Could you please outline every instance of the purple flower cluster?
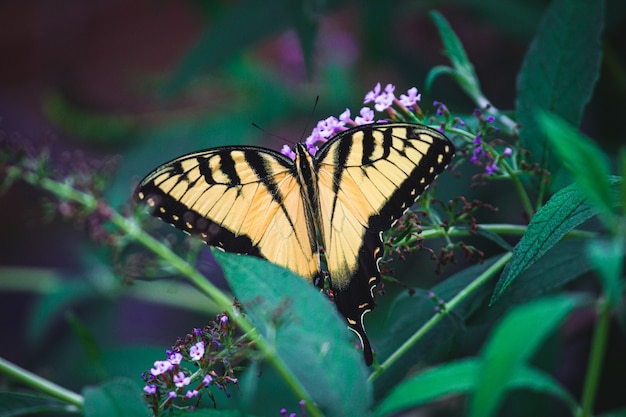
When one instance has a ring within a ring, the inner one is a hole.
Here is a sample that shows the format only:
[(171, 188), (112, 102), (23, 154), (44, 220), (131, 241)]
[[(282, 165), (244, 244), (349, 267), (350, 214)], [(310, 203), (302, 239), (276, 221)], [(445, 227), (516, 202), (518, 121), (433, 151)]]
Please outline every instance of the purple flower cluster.
[(491, 144), (484, 141), (483, 134), (489, 134), (498, 130), (493, 125), (495, 118), (493, 115), (483, 116), (483, 112), (478, 109), (474, 109), (474, 115), (479, 119), (479, 133), (477, 133), (467, 149), (471, 154), (470, 161), (475, 165), (484, 167), (485, 173), (488, 177), (495, 174), (501, 169), (497, 166), (503, 158), (512, 156), (513, 148), (505, 147), (502, 152), (498, 155)]
[[(358, 115), (352, 118), (351, 111), (347, 109), (337, 117), (331, 116), (318, 122), (304, 142), (310, 154), (315, 155), (318, 149), (318, 145), (324, 143), (338, 133), (353, 127), (377, 122), (375, 112), (386, 112), (385, 121), (389, 118), (393, 120), (402, 120), (402, 114), (408, 115), (412, 111), (414, 119), (422, 113), (417, 103), (422, 99), (416, 87), (410, 88), (405, 94), (401, 94), (399, 99), (395, 95), (395, 85), (387, 84), (384, 89), (379, 82), (375, 87), (365, 95), (363, 104), (373, 103), (373, 108), (366, 106), (361, 108)], [(295, 160), (295, 152), (286, 144), (281, 150), (283, 154)]]
[(213, 394), (209, 388), (213, 386), (224, 392), (226, 396), (230, 396), (226, 386), (231, 385), (237, 386), (238, 381), (234, 374), (232, 362), (239, 357), (247, 355), (246, 350), (248, 344), (246, 340), (235, 339), (234, 335), (236, 327), (226, 314), (219, 314), (216, 321), (212, 321), (204, 329), (196, 329), (183, 339), (179, 339), (173, 349), (167, 351), (167, 359), (155, 361), (153, 367), (142, 375), (145, 382), (144, 395), (155, 417), (172, 406), (179, 408), (185, 408), (185, 402), (193, 399), (196, 407), (203, 393), (207, 394), (215, 403)]

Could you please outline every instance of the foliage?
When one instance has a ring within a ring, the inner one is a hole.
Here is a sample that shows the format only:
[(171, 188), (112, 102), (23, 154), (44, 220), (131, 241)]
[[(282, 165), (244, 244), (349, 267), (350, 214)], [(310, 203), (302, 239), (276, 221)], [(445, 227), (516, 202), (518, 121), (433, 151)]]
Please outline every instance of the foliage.
[[(46, 210), (83, 226), (99, 247), (84, 257), (114, 279), (107, 284), (86, 279), (66, 290), (57, 275), (3, 268), (5, 288), (24, 286), (48, 295), (32, 314), (37, 325), (45, 329), (54, 313), (66, 311), (66, 320), (91, 366), (80, 394), (0, 358), (0, 371), (8, 381), (0, 395), (0, 416), (67, 413), (89, 416), (131, 416), (196, 414), (210, 416), (288, 415), (287, 408), (311, 416), (390, 416), (416, 407), (436, 406), (451, 415), (487, 416), (505, 415), (513, 406), (552, 401), (533, 415), (551, 415), (553, 408), (574, 416), (593, 416), (603, 369), (612, 320), (624, 325), (624, 259), (626, 232), (626, 187), (621, 176), (612, 174), (611, 160), (593, 140), (578, 132), (582, 117), (599, 77), (605, 16), (604, 1), (553, 0), (543, 15), (517, 76), (516, 109), (506, 112), (496, 108), (482, 90), (476, 70), (456, 33), (441, 13), (430, 12), (451, 65), (432, 68), (425, 80), (426, 89), (450, 79), (475, 103), (474, 111), (457, 110), (438, 101), (428, 105), (415, 87), (397, 95), (394, 84), (378, 83), (365, 97), (366, 107), (350, 112), (355, 94), (325, 84), (329, 96), (348, 110), (318, 122), (306, 143), (311, 146), (346, 126), (383, 118), (427, 124), (445, 133), (458, 147), (450, 172), (488, 191), (506, 182), (510, 211), (523, 211), (527, 224), (496, 223), (493, 203), (462, 195), (446, 195), (444, 186), (432, 187), (420, 198), (420, 207), (409, 212), (384, 235), (385, 257), (382, 264), (390, 294), (376, 298), (381, 304), (368, 326), (375, 350), (375, 364), (368, 370), (342, 318), (318, 289), (286, 270), (259, 259), (214, 251), (209, 255), (193, 241), (166, 233), (140, 209), (124, 202), (129, 197), (110, 190), (119, 163), (118, 178), (129, 170), (120, 159), (92, 160), (80, 153), (56, 162), (47, 146), (36, 147), (21, 138), (3, 136), (0, 151), (0, 178), (4, 190), (25, 182), (46, 196)], [(316, 13), (331, 13), (330, 7), (311, 11), (312, 3), (274, 1), (269, 12), (254, 2), (244, 1), (217, 11), (205, 3), (203, 11), (217, 16), (160, 90), (166, 96), (177, 95), (204, 71), (228, 66), (231, 86), (251, 75), (248, 92), (260, 95), (273, 88), (275, 101), (255, 114), (270, 121), (294, 111), (294, 95), (267, 70), (233, 58), (234, 52), (290, 27), (295, 27), (307, 69), (314, 71), (313, 44), (318, 31)], [(149, 286), (160, 294), (174, 287), (179, 295), (156, 299), (162, 304), (173, 302), (178, 309), (198, 310), (207, 323), (178, 339), (162, 362), (154, 349), (111, 351), (98, 338), (99, 329), (71, 312), (81, 303), (100, 303), (131, 290), (136, 298), (147, 297)], [(594, 326), (580, 399), (555, 376), (550, 354), (565, 323), (584, 312), (592, 312)], [(90, 123), (72, 133), (104, 139), (88, 132), (104, 120), (116, 142), (123, 136), (139, 135), (139, 125), (126, 117), (98, 117), (72, 109), (55, 93), (46, 110), (52, 119), (71, 124), (71, 117), (88, 117)], [(412, 264), (416, 251), (428, 254), (436, 263), (435, 270), (450, 274), (426, 290), (398, 291), (394, 282), (412, 288), (414, 272), (402, 274), (402, 264)], [(242, 123), (248, 110), (245, 101), (230, 103), (236, 113), (226, 128), (213, 119), (236, 142), (250, 135)], [(215, 34), (228, 34), (243, 14), (255, 21), (229, 48)], [(148, 133), (154, 140), (143, 150), (149, 153), (167, 140), (171, 129)], [(219, 262), (229, 289), (213, 280), (217, 267), (202, 257)], [(599, 290), (572, 290), (571, 284), (587, 279)], [(130, 375), (115, 371), (125, 356), (136, 372)], [(144, 157), (135, 168), (145, 173), (157, 162)], [(617, 173), (626, 173), (626, 151), (622, 151)], [(609, 412), (623, 416), (625, 403)], [(450, 184), (452, 175), (444, 173), (440, 180)], [(166, 278), (172, 287), (158, 286)], [(36, 331), (33, 340), (43, 344)]]

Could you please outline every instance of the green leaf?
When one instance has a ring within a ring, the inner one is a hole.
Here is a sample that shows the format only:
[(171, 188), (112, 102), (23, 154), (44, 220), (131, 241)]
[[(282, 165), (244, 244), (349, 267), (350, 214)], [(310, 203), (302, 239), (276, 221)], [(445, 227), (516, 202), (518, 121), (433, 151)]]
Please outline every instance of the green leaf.
[(526, 361), (530, 359), (536, 350), (548, 335), (553, 332), (568, 314), (575, 308), (582, 305), (585, 300), (579, 297), (565, 296), (560, 296), (540, 300), (520, 306), (509, 313), (495, 329), (482, 351), (483, 365), (480, 371), (480, 377), (476, 385), (476, 391), (471, 401), (469, 417), (489, 417), (496, 411), (506, 391), (507, 384), (519, 370), (521, 365)]
[(319, 407), (328, 415), (336, 416), (351, 415), (366, 415), (372, 400), (371, 386), (367, 381), (367, 372), (362, 355), (354, 346), (354, 340), (344, 318), (339, 315), (333, 305), (310, 283), (285, 269), (254, 257), (225, 253), (215, 250), (214, 255), (223, 268), (227, 279), (244, 310), (266, 342), (276, 350), (277, 359), (283, 362), (303, 386)]
[(591, 270), (587, 255), (588, 240), (579, 238), (563, 240), (554, 245), (546, 254), (525, 270), (502, 291), (498, 296), (497, 302), (481, 310), (477, 316), (471, 319), (479, 322), (501, 317), (511, 308), (540, 296), (551, 293)]
[(610, 163), (608, 159), (595, 143), (584, 136), (562, 119), (556, 116), (542, 111), (537, 111), (537, 119), (541, 128), (564, 166), (571, 174), (582, 192), (590, 202), (597, 207), (604, 218), (605, 222), (612, 226), (616, 220), (607, 218), (612, 215), (612, 200), (609, 181)]
[(598, 78), (601, 59), (601, 45), (600, 40), (604, 25), (604, 1), (572, 0), (553, 0), (547, 9), (525, 56), (517, 81), (518, 94), (516, 104), (517, 120), (522, 127), (519, 136), (521, 146), (530, 151), (532, 160), (541, 164), (554, 173), (560, 165), (555, 155), (547, 155), (545, 136), (535, 120), (535, 112), (539, 109), (544, 109), (559, 115), (574, 126), (578, 126), (585, 108), (590, 99)]
[[(459, 394), (465, 394), (473, 392), (481, 377), (482, 363), (479, 359), (467, 359), (445, 364), (434, 368), (428, 369), (412, 377), (398, 385), (381, 403), (373, 414), (374, 417), (391, 415), (412, 408), (418, 407), (450, 395)], [(576, 409), (576, 400), (550, 376), (536, 369), (521, 365), (507, 382), (506, 389), (526, 389), (553, 395), (561, 399), (572, 409)]]
[(13, 417), (29, 415), (52, 413), (74, 413), (78, 414), (78, 409), (68, 404), (44, 395), (9, 392), (0, 392), (0, 417)]
[(114, 417), (118, 416), (123, 417), (145, 417), (150, 415), (148, 408), (142, 397), (141, 387), (132, 380), (124, 378), (118, 378), (104, 383), (98, 386), (87, 387), (83, 390), (84, 402), (84, 417)]
[[(544, 206), (540, 208), (532, 219), (525, 234), (514, 249), (514, 255), (505, 268), (495, 288), (490, 304), (494, 303), (503, 292), (521, 273), (532, 265), (569, 232), (598, 213), (600, 211), (594, 206), (589, 204), (584, 196), (576, 185), (572, 184), (553, 195)], [(620, 181), (617, 177), (609, 180), (614, 184)]]
[(445, 18), (438, 11), (431, 11), (430, 16), (438, 30), (444, 46), (444, 53), (450, 60), (455, 69), (444, 70), (445, 67), (435, 67), (427, 77), (427, 81), (426, 86), (430, 85), (436, 76), (443, 73), (447, 73), (453, 76), (464, 90), (472, 97), (474, 97), (480, 94), (480, 85), (473, 66), (470, 61), (460, 41)]

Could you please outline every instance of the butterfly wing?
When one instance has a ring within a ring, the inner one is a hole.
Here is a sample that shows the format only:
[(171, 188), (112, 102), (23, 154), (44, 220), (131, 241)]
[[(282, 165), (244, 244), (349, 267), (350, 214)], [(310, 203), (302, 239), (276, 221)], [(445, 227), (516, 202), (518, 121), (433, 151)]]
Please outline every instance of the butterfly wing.
[(417, 198), (450, 162), (454, 154), (454, 146), (446, 137), (437, 131), (424, 126), (404, 123), (363, 125), (343, 132), (325, 144), (316, 155), (318, 178), (321, 231), (328, 269), (333, 288), (338, 290), (335, 298), (338, 309), (347, 319), (351, 327), (362, 340), (365, 350), (369, 347), (363, 326), (363, 315), (374, 307), (373, 291), (380, 280), (378, 261), (383, 252), (381, 232), (388, 229), (414, 202)]
[(135, 194), (137, 199), (145, 202), (153, 208), (153, 214), (180, 229), (203, 239), (208, 244), (222, 248), (226, 251), (260, 256), (312, 280), (319, 272), (318, 249), (308, 212), (305, 207), (292, 161), (279, 153), (256, 147), (221, 147), (186, 155), (161, 165), (141, 181)]

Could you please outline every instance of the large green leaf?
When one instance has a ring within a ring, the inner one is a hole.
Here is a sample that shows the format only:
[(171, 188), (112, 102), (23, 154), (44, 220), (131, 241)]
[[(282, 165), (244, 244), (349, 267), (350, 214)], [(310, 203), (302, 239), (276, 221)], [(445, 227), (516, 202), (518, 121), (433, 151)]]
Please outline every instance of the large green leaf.
[(469, 417), (489, 417), (496, 411), (503, 398), (508, 383), (519, 370), (523, 363), (529, 360), (537, 349), (550, 333), (554, 332), (557, 327), (572, 310), (587, 301), (583, 298), (568, 296), (560, 296), (540, 300), (523, 305), (511, 311), (494, 330), (482, 351), (483, 365), (480, 371), (480, 378), (476, 385), (476, 390), (470, 405)]
[(525, 270), (500, 293), (496, 302), (488, 306), (483, 306), (477, 314), (471, 318), (473, 324), (488, 322), (500, 318), (509, 310), (517, 305), (553, 292), (591, 270), (591, 266), (587, 256), (589, 240), (579, 238), (562, 240), (555, 245), (543, 256)]
[[(481, 377), (482, 363), (479, 359), (467, 359), (445, 364), (434, 368), (428, 369), (412, 377), (398, 385), (381, 403), (374, 413), (375, 417), (386, 416), (412, 408), (418, 407), (452, 394), (465, 394), (473, 392)], [(507, 382), (506, 389), (526, 389), (553, 395), (561, 399), (574, 410), (576, 402), (571, 395), (550, 376), (536, 369), (521, 365)]]
[[(506, 266), (497, 284), (490, 303), (494, 303), (503, 292), (521, 273), (532, 265), (569, 232), (598, 213), (596, 206), (589, 204), (577, 185), (572, 184), (553, 195), (547, 203), (539, 209), (531, 221), (525, 234), (515, 247), (513, 257)], [(616, 183), (618, 179), (612, 179)]]
[(277, 359), (284, 363), (326, 415), (333, 416), (366, 415), (372, 401), (371, 386), (367, 381), (367, 372), (362, 355), (355, 347), (345, 320), (339, 315), (334, 307), (313, 285), (285, 269), (258, 258), (214, 251), (215, 257), (222, 266), (226, 277), (239, 301), (264, 340), (275, 350)]
[(517, 120), (522, 127), (519, 137), (521, 146), (530, 151), (532, 160), (539, 163), (547, 162), (547, 168), (553, 173), (560, 165), (553, 155), (546, 155), (547, 150), (545, 136), (535, 120), (535, 112), (539, 109), (544, 109), (559, 115), (574, 126), (578, 126), (585, 108), (592, 94), (599, 72), (601, 57), (601, 48), (600, 39), (604, 26), (604, 0), (554, 0), (548, 8), (527, 51), (518, 77), (517, 86), (518, 93), (516, 102)]
[(142, 397), (141, 387), (132, 380), (123, 378), (119, 378), (114, 380), (108, 381), (98, 386), (93, 386), (87, 387), (83, 390), (84, 402), (84, 417), (146, 417), (150, 415), (147, 405)]

